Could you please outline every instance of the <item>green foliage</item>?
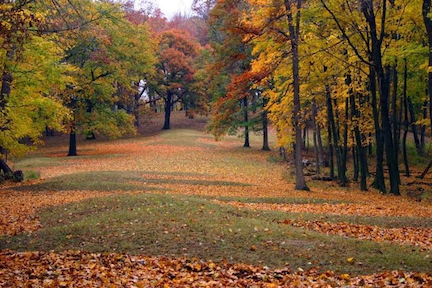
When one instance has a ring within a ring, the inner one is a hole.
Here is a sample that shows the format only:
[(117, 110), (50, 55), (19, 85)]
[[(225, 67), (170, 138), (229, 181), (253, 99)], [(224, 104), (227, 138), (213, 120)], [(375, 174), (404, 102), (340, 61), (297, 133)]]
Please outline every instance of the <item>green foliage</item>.
[[(33, 37), (23, 45), (19, 58), (4, 66), (11, 73), (13, 81), (11, 87), (10, 95), (5, 95), (7, 103), (5, 109), (0, 112), (0, 124), (3, 130), (0, 136), (0, 146), (9, 151), (10, 155), (22, 155), (32, 149), (27, 143), (40, 143), (40, 138), (43, 131), (48, 127), (61, 131), (63, 130), (63, 122), (69, 118), (69, 112), (62, 104), (61, 100), (58, 96), (58, 91), (63, 90), (68, 79), (65, 73), (71, 71), (71, 67), (60, 63), (63, 56), (62, 51), (57, 47), (52, 38)], [(22, 140), (27, 138), (27, 142)]]

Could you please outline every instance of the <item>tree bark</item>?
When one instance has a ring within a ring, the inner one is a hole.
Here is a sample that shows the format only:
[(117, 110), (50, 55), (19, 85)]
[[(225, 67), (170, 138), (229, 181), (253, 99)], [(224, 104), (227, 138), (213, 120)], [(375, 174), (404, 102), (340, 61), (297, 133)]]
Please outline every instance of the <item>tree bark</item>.
[(244, 126), (244, 143), (243, 147), (250, 148), (250, 142), (249, 123), (249, 114), (248, 110), (249, 108), (248, 99), (249, 98), (245, 97), (243, 99), (244, 118), (245, 125)]
[(411, 99), (412, 98), (408, 96), (407, 99), (409, 112), (411, 120), (411, 124), (414, 140), (416, 148), (418, 154), (421, 154), (421, 147), (417, 129), (416, 118), (413, 105)]
[(325, 155), (323, 146), (321, 133), (321, 129), (320, 125), (317, 125), (317, 135), (319, 154), (320, 164), (325, 167), (328, 167), (328, 162)]
[(263, 110), (262, 114), (263, 130), (263, 145), (262, 150), (265, 151), (270, 151), (269, 142), (268, 123), (268, 111), (266, 110), (267, 100), (266, 98), (263, 98)]
[(347, 166), (348, 146), (348, 127), (349, 111), (349, 101), (348, 97), (345, 101), (345, 119), (346, 119), (344, 127), (344, 134), (342, 155), (341, 166), (342, 164), (341, 169), (343, 172), (343, 181), (341, 182), (341, 186), (344, 187), (348, 184), (348, 180), (346, 176)]
[(409, 128), (408, 113), (407, 89), (407, 73), (408, 75), (407, 66), (406, 60), (405, 58), (404, 72), (404, 76), (403, 97), (404, 115), (404, 119), (405, 129), (403, 137), (403, 155), (405, 171), (405, 175), (406, 177), (410, 177), (410, 173), (408, 160), (407, 151), (407, 136)]
[(384, 154), (384, 149), (382, 135), (382, 131), (379, 122), (379, 116), (377, 99), (376, 78), (376, 74), (374, 69), (370, 67), (369, 76), (369, 81), (373, 112), (374, 124), (375, 129), (376, 151), (376, 164), (375, 177), (371, 187), (377, 189), (383, 193), (386, 193), (386, 189), (384, 177), (384, 171), (383, 167), (384, 157), (383, 152)]
[(326, 89), (327, 99), (327, 106), (328, 120), (330, 124), (331, 129), (331, 134), (333, 137), (333, 141), (336, 154), (337, 173), (337, 177), (338, 181), (342, 184), (342, 186), (346, 184), (347, 183), (346, 174), (346, 170), (344, 169), (343, 160), (343, 152), (339, 144), (339, 134), (336, 125), (333, 111), (333, 107), (330, 89), (327, 85)]
[(317, 113), (317, 109), (314, 101), (312, 104), (312, 118), (313, 138), (314, 150), (316, 166), (316, 173), (320, 175), (320, 165), (321, 165), (323, 161), (323, 157), (321, 153), (320, 152), (319, 144), (318, 142), (322, 139), (317, 139), (321, 137), (318, 136), (319, 131), (318, 130), (318, 126), (316, 122)]
[(163, 130), (169, 130), (170, 128), (170, 122), (171, 112), (173, 101), (173, 94), (170, 92), (167, 93), (167, 97), (168, 98), (164, 99), (165, 103), (165, 114)]
[(425, 179), (424, 178), (427, 174), (429, 171), (431, 167), (432, 169), (432, 160), (431, 160), (426, 168), (422, 174), (419, 178), (421, 179)]
[[(4, 112), (7, 102), (7, 98), (9, 97), (11, 90), (11, 85), (13, 80), (12, 73), (11, 73), (7, 63), (5, 63), (3, 68), (2, 81), (0, 96), (0, 112)], [(11, 48), (6, 51), (6, 57), (7, 61), (13, 61), (15, 53), (15, 48)]]
[[(328, 159), (329, 157), (330, 178), (333, 179), (335, 178), (334, 167), (333, 147), (332, 138), (332, 134), (331, 123), (329, 119), (329, 117), (327, 117), (327, 124), (328, 142), (328, 150), (329, 154)], [(327, 104), (329, 103), (327, 100)], [(331, 106), (331, 102), (330, 100), (330, 104)]]
[[(429, 53), (429, 67), (432, 67), (432, 19), (430, 18), (431, 8), (431, 0), (423, 0), (422, 11), (422, 13), (428, 37)], [(429, 105), (429, 110), (431, 122), (431, 129), (432, 127), (432, 71), (429, 71), (428, 76), (428, 85), (429, 101), (430, 107)]]
[(398, 78), (397, 65), (396, 63), (393, 67), (393, 79), (392, 83), (393, 85), (392, 106), (392, 118), (393, 125), (392, 129), (393, 133), (395, 151), (395, 157), (397, 164), (398, 162), (399, 147), (398, 126), (398, 115), (397, 102), (397, 98)]
[(299, 56), (299, 51), (298, 47), (299, 43), (300, 21), (301, 0), (297, 0), (297, 19), (294, 23), (290, 0), (284, 0), (289, 33), (291, 45), (293, 86), (294, 94), (294, 106), (293, 113), (296, 142), (295, 152), (296, 156), (295, 158), (296, 168), (296, 181), (295, 190), (310, 190), (305, 181), (303, 169), (302, 140), (300, 121), (300, 108), (301, 110), (300, 96)]
[(4, 171), (3, 172), (5, 176), (10, 175), (10, 178), (13, 173), (12, 169), (9, 167), (5, 160), (4, 160), (0, 158), (0, 171)]
[[(426, 125), (422, 125), (421, 127), (420, 138), (420, 155), (423, 156), (425, 155), (425, 149), (426, 143), (425, 145), (426, 131)], [(425, 101), (422, 108), (423, 114), (423, 119), (426, 119), (427, 117), (427, 109), (428, 101)]]
[(76, 136), (76, 132), (74, 127), (72, 128), (71, 129), (70, 134), (69, 145), (69, 149), (68, 156), (77, 156), (77, 151)]
[[(358, 160), (357, 164), (360, 171), (360, 181), (362, 191), (367, 191), (367, 176), (368, 172), (366, 152), (365, 148), (362, 144), (362, 139), (359, 127), (358, 125), (354, 125), (354, 132), (355, 136), (357, 153), (356, 154)], [(351, 118), (355, 117), (360, 120), (360, 114), (356, 106), (355, 96), (353, 92), (354, 91), (350, 91), (351, 113)]]
[[(384, 31), (384, 27), (381, 27), (382, 31), (381, 35), (378, 35), (374, 7), (374, 0), (366, 0), (362, 2), (362, 10), (369, 27), (370, 31), (372, 49), (371, 54), (373, 65), (377, 75), (379, 85), (381, 118), (384, 135), (384, 144), (386, 155), (387, 165), (389, 170), (390, 186), (390, 193), (396, 195), (400, 195), (399, 186), (400, 182), (399, 177), (399, 168), (396, 159), (396, 153), (394, 145), (389, 114), (389, 110), (388, 103), (390, 91), (389, 74), (390, 66), (383, 67), (381, 50), (382, 46)], [(382, 8), (382, 22), (385, 24), (387, 0), (384, 0)]]

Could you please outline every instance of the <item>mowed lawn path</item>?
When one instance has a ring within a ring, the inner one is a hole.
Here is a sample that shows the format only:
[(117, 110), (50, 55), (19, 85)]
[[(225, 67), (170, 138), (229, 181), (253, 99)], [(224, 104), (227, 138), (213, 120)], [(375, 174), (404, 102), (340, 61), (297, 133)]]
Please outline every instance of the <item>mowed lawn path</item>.
[(252, 149), (241, 148), (241, 139), (231, 136), (218, 143), (209, 135), (202, 132), (203, 119), (181, 120), (178, 114), (176, 120), (184, 123), (175, 129), (132, 138), (112, 141), (83, 141), (78, 144), (78, 157), (65, 157), (67, 146), (64, 142), (50, 144), (31, 155), (14, 163), (15, 169), (40, 172), (41, 179), (0, 187), (0, 286), (29, 284), (50, 286), (87, 285), (91, 282), (104, 287), (109, 284), (134, 287), (199, 285), (228, 286), (253, 284), (275, 286), (288, 284), (341, 286), (346, 285), (432, 285), (432, 279), (429, 274), (432, 270), (432, 205), (402, 197), (395, 197), (338, 188), (336, 184), (311, 183), (312, 192), (295, 192), (289, 165), (278, 160), (277, 153), (260, 151), (260, 136), (253, 136)]

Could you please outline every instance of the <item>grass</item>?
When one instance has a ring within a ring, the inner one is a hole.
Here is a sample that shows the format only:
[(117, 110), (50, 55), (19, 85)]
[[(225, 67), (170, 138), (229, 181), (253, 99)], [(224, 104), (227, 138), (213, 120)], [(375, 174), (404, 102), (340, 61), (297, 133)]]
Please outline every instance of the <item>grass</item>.
[[(18, 186), (13, 189), (20, 190), (41, 191), (50, 190), (54, 191), (75, 190), (108, 191), (115, 191), (119, 190), (124, 191), (138, 190), (147, 191), (157, 189), (149, 185), (168, 184), (180, 184), (213, 186), (251, 186), (248, 184), (238, 182), (182, 179), (160, 179), (143, 176), (148, 172), (130, 171), (95, 171), (93, 172), (83, 172), (58, 176), (37, 184), (28, 186)], [(173, 175), (186, 175), (183, 173), (167, 173)], [(160, 176), (164, 173), (158, 173)]]
[[(372, 225), (384, 228), (398, 228), (407, 227), (428, 228), (432, 228), (432, 218), (400, 217), (380, 216), (380, 217), (349, 215), (312, 214), (310, 213), (274, 213), (270, 211), (264, 211), (261, 213), (273, 215), (271, 217), (280, 221), (287, 219), (292, 220), (319, 221), (324, 221), (333, 223), (344, 222), (361, 225)], [(276, 198), (272, 197), (228, 197), (217, 197), (212, 199), (227, 202), (235, 202), (259, 204), (292, 204), (296, 205), (309, 204), (333, 204), (350, 203), (350, 201), (307, 198), (302, 198), (280, 197)]]
[(24, 158), (19, 160), (14, 163), (14, 169), (17, 170), (22, 170), (37, 169), (43, 167), (52, 167), (59, 166), (63, 165), (60, 160), (62, 158), (55, 158), (36, 156), (38, 157), (30, 157)]
[(347, 201), (337, 200), (316, 199), (312, 198), (303, 198), (281, 197), (229, 197), (224, 196), (220, 197), (215, 198), (221, 201), (230, 202), (234, 201), (244, 203), (252, 203), (261, 204), (259, 203), (268, 204), (324, 204), (322, 203), (333, 204), (348, 203)]
[[(242, 262), (273, 267), (283, 267), (288, 262), (293, 269), (318, 266), (338, 272), (355, 274), (376, 272), (389, 269), (403, 269), (419, 271), (429, 271), (432, 267), (426, 253), (418, 251), (412, 247), (353, 240), (335, 236), (328, 236), (277, 223), (276, 219), (285, 217), (286, 213), (275, 212), (267, 213), (216, 205), (203, 198), (165, 195), (118, 195), (105, 198), (97, 198), (78, 203), (44, 209), (39, 213), (44, 228), (30, 235), (20, 235), (16, 237), (3, 237), (0, 242), (0, 249), (60, 251), (74, 249), (96, 252), (115, 251), (137, 254), (160, 255), (176, 257), (185, 255), (202, 259), (216, 261), (225, 259), (231, 262)], [(345, 260), (350, 257), (355, 257), (357, 264), (351, 265)]]
[(173, 145), (177, 146), (198, 147), (209, 148), (213, 148), (217, 146), (215, 144), (207, 143), (198, 140), (201, 138), (206, 138), (210, 140), (214, 139), (212, 136), (203, 134), (203, 133), (195, 130), (185, 129), (177, 129), (179, 130), (168, 131), (164, 131), (158, 135), (160, 138), (164, 139), (164, 143)]
[(25, 181), (32, 180), (40, 179), (40, 172), (36, 171), (32, 171), (30, 170), (28, 171), (24, 171), (24, 179)]
[[(378, 217), (280, 212), (236, 208), (229, 205), (219, 205), (213, 201), (272, 204), (285, 204), (289, 205), (350, 203), (341, 192), (338, 200), (315, 199), (318, 191), (344, 190), (348, 193), (359, 193), (352, 182), (351, 189), (339, 188), (335, 182), (307, 181), (313, 191), (314, 198), (309, 198), (307, 193), (297, 195), (290, 193), (294, 177), (283, 160), (277, 156), (277, 152), (261, 152), (261, 136), (252, 135), (252, 149), (243, 149), (241, 139), (230, 137), (221, 145), (199, 139), (213, 139), (199, 131), (180, 125), (178, 130), (163, 131), (154, 138), (139, 138), (116, 140), (115, 145), (128, 145), (132, 142), (143, 148), (143, 153), (90, 155), (71, 158), (63, 157), (52, 158), (35, 155), (16, 162), (14, 168), (26, 171), (26, 179), (38, 177), (37, 167), (43, 167), (43, 176), (54, 170), (58, 176), (34, 183), (7, 189), (22, 190), (40, 193), (47, 191), (60, 191), (58, 198), (69, 191), (141, 191), (141, 194), (118, 194), (102, 198), (95, 198), (72, 204), (44, 208), (37, 211), (43, 228), (31, 234), (21, 234), (14, 237), (0, 237), (0, 249), (60, 251), (74, 249), (95, 252), (123, 252), (170, 257), (186, 256), (215, 261), (225, 259), (231, 262), (241, 262), (278, 268), (288, 263), (293, 270), (320, 266), (321, 271), (332, 270), (338, 273), (369, 274), (384, 270), (401, 269), (407, 271), (432, 271), (429, 251), (420, 251), (413, 246), (379, 243), (323, 234), (279, 223), (286, 219), (307, 221), (344, 222), (377, 226), (387, 228), (411, 227), (432, 228), (432, 218), (398, 217)], [(82, 151), (100, 149), (98, 141), (80, 143)], [(62, 174), (63, 166), (69, 165), (71, 160), (76, 165), (71, 167)], [(101, 171), (107, 167), (127, 171)], [(355, 257), (355, 264), (350, 265), (346, 260), (351, 257)], [(196, 125), (204, 126), (204, 121), (199, 120)], [(358, 196), (363, 199), (369, 194), (362, 193)], [(87, 165), (94, 165), (91, 169), (96, 171), (89, 172)], [(199, 195), (195, 196), (184, 196), (180, 193)], [(424, 193), (425, 197), (430, 197), (430, 193)]]

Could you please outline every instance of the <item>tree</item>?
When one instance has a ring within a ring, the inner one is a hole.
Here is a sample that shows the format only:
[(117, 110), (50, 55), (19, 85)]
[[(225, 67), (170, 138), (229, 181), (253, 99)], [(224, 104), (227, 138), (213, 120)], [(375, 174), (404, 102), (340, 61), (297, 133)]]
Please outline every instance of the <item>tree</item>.
[[(291, 109), (291, 120), (294, 137), (293, 141), (295, 154), (296, 183), (295, 188), (298, 190), (310, 190), (306, 184), (303, 171), (303, 152), (301, 108), (301, 93), (300, 89), (302, 82), (300, 71), (300, 54), (301, 12), (303, 9), (303, 1), (296, 1), (286, 0), (284, 1), (250, 1), (253, 6), (250, 14), (242, 21), (245, 23), (243, 29), (249, 33), (251, 41), (254, 37), (256, 47), (254, 51), (256, 54), (260, 54), (254, 64), (252, 71), (257, 71), (262, 70), (268, 64), (270, 64), (270, 68), (265, 69), (275, 73), (277, 90), (276, 97), (269, 97), (270, 101), (268, 106), (273, 107), (273, 105), (279, 108), (270, 108), (271, 118), (278, 114), (275, 109), (281, 109), (279, 112)], [(287, 119), (286, 116), (275, 123), (281, 123), (278, 127), (279, 133), (285, 133), (288, 127), (286, 122), (282, 119)], [(284, 73), (284, 77), (289, 77), (292, 85), (287, 85), (286, 79), (277, 74), (279, 72)], [(291, 99), (287, 95), (289, 94), (292, 100), (282, 101), (277, 98)], [(282, 65), (289, 65), (291, 68), (282, 67)], [(281, 103), (286, 103), (285, 107), (281, 106)], [(272, 101), (272, 99), (276, 100), (277, 105)], [(292, 105), (286, 102), (292, 101)]]
[(11, 170), (5, 162), (6, 155), (19, 156), (27, 152), (40, 142), (40, 138), (46, 126), (60, 130), (64, 129), (62, 123), (68, 116), (68, 111), (63, 107), (58, 95), (65, 87), (66, 78), (63, 74), (71, 68), (66, 65), (60, 65), (61, 60), (64, 55), (62, 50), (56, 46), (55, 38), (42, 35), (42, 33), (50, 23), (43, 15), (36, 1), (6, 1), (0, 4), (0, 66), (2, 78), (0, 98), (0, 164), (4, 174), (10, 174)]
[(76, 156), (76, 132), (81, 132), (89, 138), (94, 138), (96, 134), (103, 134), (113, 138), (128, 134), (135, 133), (134, 123), (135, 117), (127, 114), (127, 106), (136, 93), (136, 87), (130, 79), (140, 79), (150, 73), (155, 59), (152, 50), (149, 31), (146, 25), (136, 25), (127, 20), (120, 6), (108, 3), (88, 3), (87, 14), (94, 10), (106, 11), (104, 17), (81, 29), (79, 34), (66, 33), (60, 41), (65, 48), (66, 54), (65, 60), (76, 68), (73, 81), (64, 95), (65, 102), (73, 112), (73, 118), (69, 125), (70, 135), (69, 156)]
[(195, 71), (194, 67), (194, 60), (198, 55), (200, 48), (199, 44), (192, 39), (188, 32), (181, 30), (167, 30), (158, 35), (158, 60), (156, 64), (156, 72), (154, 76), (148, 79), (149, 87), (158, 95), (159, 99), (163, 99), (164, 103), (165, 120), (163, 129), (170, 129), (170, 124), (171, 112), (176, 102), (184, 101), (187, 104), (187, 98), (193, 95), (192, 88), (193, 88)]

